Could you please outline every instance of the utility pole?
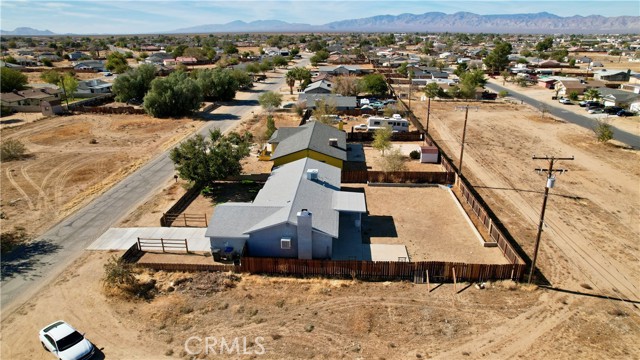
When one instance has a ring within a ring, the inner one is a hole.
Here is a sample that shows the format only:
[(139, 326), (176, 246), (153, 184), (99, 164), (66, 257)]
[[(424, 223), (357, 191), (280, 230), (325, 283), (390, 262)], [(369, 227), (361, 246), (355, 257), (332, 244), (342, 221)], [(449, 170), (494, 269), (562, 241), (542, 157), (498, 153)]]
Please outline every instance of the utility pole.
[(427, 117), (426, 120), (426, 130), (425, 130), (428, 135), (429, 126), (430, 112), (430, 107), (431, 97), (428, 97)]
[(411, 110), (411, 105), (412, 87), (412, 72), (410, 71), (408, 75), (409, 75), (409, 92), (408, 107), (409, 113)]
[(470, 107), (471, 108), (477, 110), (478, 110), (478, 107), (474, 106), (465, 105), (465, 106), (456, 107), (456, 110), (460, 110), (464, 109), (465, 111), (465, 116), (463, 130), (461, 145), (461, 149), (460, 153), (458, 171), (458, 176), (462, 176), (462, 163), (464, 151), (464, 147), (466, 134), (466, 129), (468, 117), (468, 112)]
[(534, 155), (531, 159), (536, 160), (549, 160), (549, 167), (546, 169), (540, 168), (536, 168), (536, 171), (541, 172), (547, 172), (547, 180), (545, 188), (543, 202), (534, 249), (534, 253), (530, 271), (528, 278), (528, 283), (531, 283), (535, 268), (542, 230), (544, 223), (544, 219), (548, 197), (550, 188), (553, 188), (555, 184), (555, 172), (563, 173), (568, 170), (562, 169), (555, 169), (553, 168), (555, 161), (564, 160), (574, 160), (574, 157), (558, 157), (550, 156), (538, 157)]

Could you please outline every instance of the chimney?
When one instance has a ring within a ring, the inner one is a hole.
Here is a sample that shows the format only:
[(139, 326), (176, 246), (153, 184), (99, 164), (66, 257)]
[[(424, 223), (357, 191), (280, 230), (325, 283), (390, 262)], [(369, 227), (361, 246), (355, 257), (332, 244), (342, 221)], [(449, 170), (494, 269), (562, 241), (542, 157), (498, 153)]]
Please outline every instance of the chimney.
[(299, 259), (312, 259), (312, 213), (306, 209), (302, 209), (301, 211), (297, 213), (297, 234), (298, 256)]
[(337, 147), (338, 145), (338, 139), (336, 138), (330, 138), (329, 141), (329, 146)]
[(308, 180), (315, 181), (318, 179), (318, 175), (319, 171), (318, 169), (308, 169), (306, 173), (306, 176)]

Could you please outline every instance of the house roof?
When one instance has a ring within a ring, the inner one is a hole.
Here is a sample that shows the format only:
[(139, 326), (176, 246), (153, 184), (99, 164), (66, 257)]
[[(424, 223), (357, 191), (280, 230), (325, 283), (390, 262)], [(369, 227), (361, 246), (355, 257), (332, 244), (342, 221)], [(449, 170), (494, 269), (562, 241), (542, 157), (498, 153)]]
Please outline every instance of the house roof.
[(335, 210), (342, 211), (362, 213), (367, 213), (366, 204), (364, 200), (364, 193), (348, 192), (344, 192), (333, 192), (333, 207)]
[(327, 91), (329, 93), (331, 93), (333, 84), (330, 82), (326, 80), (321, 80), (313, 82), (303, 90), (305, 93), (316, 89), (323, 89)]
[[(275, 159), (307, 149), (312, 150), (343, 161), (347, 160), (346, 151), (346, 133), (333, 127), (317, 121), (313, 121), (294, 129), (294, 131), (288, 130), (281, 132), (279, 131), (287, 128), (279, 129), (277, 134), (273, 134), (279, 141), (277, 146), (270, 159)], [(329, 145), (329, 139), (337, 139), (337, 146)], [(274, 139), (269, 142), (274, 143)]]
[(315, 101), (319, 100), (323, 100), (330, 103), (335, 105), (338, 108), (357, 108), (357, 100), (355, 96), (344, 96), (333, 94), (307, 94), (301, 93), (298, 98), (298, 102), (306, 102), (307, 108), (311, 108), (315, 107)]
[[(281, 166), (274, 168), (269, 178), (252, 203), (230, 203), (222, 204), (216, 207), (205, 235), (211, 237), (247, 238), (251, 233), (285, 223), (297, 225), (297, 212), (303, 209), (308, 209), (313, 215), (312, 226), (313, 230), (337, 238), (339, 233), (339, 209), (334, 206), (336, 202), (342, 208), (367, 211), (363, 194), (341, 196), (337, 195), (337, 200), (334, 194), (339, 193), (341, 174), (341, 169), (310, 158), (303, 158)], [(307, 178), (307, 170), (317, 170), (317, 180), (311, 180)]]
[(26, 90), (2, 94), (2, 100), (9, 102), (13, 102), (22, 100), (27, 99), (45, 99), (55, 95), (59, 93), (60, 91), (56, 89), (48, 88), (39, 88), (37, 89), (28, 89)]

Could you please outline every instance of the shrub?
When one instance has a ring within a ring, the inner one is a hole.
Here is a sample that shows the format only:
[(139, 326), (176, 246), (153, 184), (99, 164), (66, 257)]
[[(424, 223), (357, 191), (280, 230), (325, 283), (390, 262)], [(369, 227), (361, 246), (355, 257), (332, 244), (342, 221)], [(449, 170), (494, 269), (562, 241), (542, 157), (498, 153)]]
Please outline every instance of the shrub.
[(6, 232), (0, 234), (0, 254), (5, 255), (15, 248), (17, 246), (29, 240), (28, 234), (22, 229), (15, 229), (14, 231)]
[(606, 142), (612, 139), (613, 137), (613, 131), (611, 126), (609, 123), (602, 121), (598, 121), (597, 125), (595, 126), (594, 131), (599, 142)]
[(498, 95), (501, 98), (507, 97), (509, 95), (508, 91), (504, 90), (503, 90), (499, 92)]
[(24, 144), (18, 140), (13, 139), (9, 139), (4, 142), (0, 145), (0, 160), (4, 161), (8, 161), (17, 160), (24, 158), (26, 154), (26, 148)]
[(410, 152), (410, 158), (416, 160), (420, 158), (420, 152), (416, 150), (414, 150)]

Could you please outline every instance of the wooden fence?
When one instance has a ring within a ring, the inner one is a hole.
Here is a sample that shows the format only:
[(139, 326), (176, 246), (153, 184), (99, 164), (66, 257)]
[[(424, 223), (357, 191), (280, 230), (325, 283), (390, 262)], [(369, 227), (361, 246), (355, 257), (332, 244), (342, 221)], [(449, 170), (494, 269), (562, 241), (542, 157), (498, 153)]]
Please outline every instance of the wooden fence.
[(181, 227), (207, 227), (208, 223), (207, 214), (197, 214), (175, 213), (163, 213), (161, 220), (161, 224), (170, 224), (170, 226)]
[[(187, 191), (165, 214), (179, 214), (183, 212), (200, 193), (203, 187), (195, 185)], [(170, 227), (175, 219), (165, 218), (164, 213), (160, 220), (160, 226), (165, 227)]]
[(84, 113), (88, 113), (111, 114), (134, 114), (141, 115), (146, 114), (145, 109), (138, 109), (131, 106), (119, 107), (90, 107), (80, 106), (73, 108), (73, 111)]
[(138, 237), (137, 240), (138, 249), (142, 251), (146, 249), (156, 250), (161, 249), (163, 253), (174, 250), (183, 250), (187, 253), (189, 253), (188, 247), (188, 243), (187, 239), (177, 239), (155, 238), (142, 238)]
[(412, 281), (417, 277), (424, 279), (424, 275), (428, 274), (430, 282), (448, 282), (459, 281), (478, 282), (492, 280), (519, 280), (524, 276), (525, 264), (474, 264), (430, 261), (420, 262), (380, 262), (353, 260), (304, 260), (292, 258), (271, 258), (243, 257), (239, 265), (168, 263), (138, 263), (137, 266), (156, 270), (173, 271), (231, 271), (241, 273), (313, 277), (317, 276), (339, 278), (351, 278), (375, 281), (398, 280), (408, 280)]
[[(403, 132), (393, 133), (390, 139), (392, 141), (423, 141), (423, 134), (417, 130), (412, 132)], [(374, 137), (374, 132), (357, 132), (353, 131), (347, 133), (347, 141), (354, 142), (368, 142), (373, 141)]]
[(453, 184), (455, 180), (455, 174), (446, 172), (389, 172), (377, 171), (358, 170), (354, 171), (343, 171), (341, 177), (342, 183), (419, 183), (442, 184)]
[(430, 281), (439, 282), (449, 282), (454, 280), (454, 268), (456, 281), (483, 281), (490, 280), (511, 279), (520, 280), (524, 273), (524, 264), (505, 264), (501, 265), (485, 264), (473, 264), (429, 261), (423, 262), (381, 262), (350, 260), (339, 261), (335, 260), (308, 260), (277, 258), (265, 258), (243, 257), (236, 271), (256, 274), (314, 276), (320, 276), (363, 279), (364, 280), (413, 280), (415, 274), (424, 274), (428, 271)]

